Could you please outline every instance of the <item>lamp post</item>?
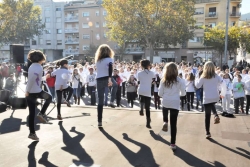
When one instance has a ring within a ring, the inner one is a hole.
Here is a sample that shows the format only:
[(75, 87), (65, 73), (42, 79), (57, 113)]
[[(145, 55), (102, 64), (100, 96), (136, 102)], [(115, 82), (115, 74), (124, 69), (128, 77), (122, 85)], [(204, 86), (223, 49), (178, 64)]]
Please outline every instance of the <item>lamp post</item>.
[[(228, 40), (228, 26), (229, 12), (230, 0), (227, 0), (227, 4), (226, 17), (226, 25), (225, 40), (225, 45), (224, 54), (226, 65), (227, 63), (227, 54)], [(222, 57), (221, 59), (221, 67), (222, 65)]]

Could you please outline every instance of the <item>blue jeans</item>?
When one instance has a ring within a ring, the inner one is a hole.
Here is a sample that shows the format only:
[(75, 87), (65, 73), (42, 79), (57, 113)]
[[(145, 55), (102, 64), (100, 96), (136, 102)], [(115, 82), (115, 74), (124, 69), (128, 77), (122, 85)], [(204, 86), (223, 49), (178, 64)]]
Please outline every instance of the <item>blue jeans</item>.
[(110, 102), (113, 103), (116, 97), (116, 93), (118, 88), (118, 86), (116, 82), (113, 78), (113, 76), (111, 80), (112, 82), (112, 87), (111, 94), (111, 98)]
[(102, 79), (97, 79), (97, 85), (98, 101), (97, 111), (98, 117), (98, 122), (102, 122), (103, 106), (104, 100), (104, 96), (105, 90), (108, 85), (108, 78), (100, 78)]
[(109, 86), (105, 87), (105, 92), (104, 105), (107, 106), (108, 99), (109, 87), (107, 87)]
[(73, 88), (73, 95), (77, 97), (77, 98), (80, 97), (81, 89), (82, 88)]
[(50, 92), (52, 96), (52, 99), (56, 98), (55, 97), (55, 87), (49, 87)]
[(197, 101), (201, 101), (202, 104), (203, 102), (203, 88), (199, 88), (201, 89), (197, 89), (196, 92)]

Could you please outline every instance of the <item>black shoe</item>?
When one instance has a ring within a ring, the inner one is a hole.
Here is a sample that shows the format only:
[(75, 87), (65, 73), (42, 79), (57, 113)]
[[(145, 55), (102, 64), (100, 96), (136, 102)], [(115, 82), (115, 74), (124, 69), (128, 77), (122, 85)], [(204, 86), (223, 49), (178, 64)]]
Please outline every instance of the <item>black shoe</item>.
[(112, 103), (110, 103), (110, 107), (113, 108), (115, 108), (115, 105)]
[(227, 115), (227, 112), (224, 112), (220, 115), (225, 116)]
[(232, 118), (236, 117), (232, 114), (228, 114), (224, 116), (231, 118)]
[(144, 115), (143, 111), (139, 111), (139, 113), (141, 116), (145, 116)]
[(151, 120), (152, 119), (148, 118), (147, 119), (146, 127), (150, 129), (151, 129), (151, 128), (150, 124)]

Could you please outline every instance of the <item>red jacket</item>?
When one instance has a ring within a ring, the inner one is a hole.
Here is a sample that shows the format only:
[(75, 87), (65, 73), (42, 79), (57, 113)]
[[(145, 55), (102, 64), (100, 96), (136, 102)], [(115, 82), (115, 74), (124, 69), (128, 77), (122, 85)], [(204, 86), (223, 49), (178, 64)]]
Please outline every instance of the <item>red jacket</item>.
[(54, 77), (50, 77), (46, 79), (46, 80), (48, 87), (54, 87), (55, 86), (55, 82), (56, 78)]

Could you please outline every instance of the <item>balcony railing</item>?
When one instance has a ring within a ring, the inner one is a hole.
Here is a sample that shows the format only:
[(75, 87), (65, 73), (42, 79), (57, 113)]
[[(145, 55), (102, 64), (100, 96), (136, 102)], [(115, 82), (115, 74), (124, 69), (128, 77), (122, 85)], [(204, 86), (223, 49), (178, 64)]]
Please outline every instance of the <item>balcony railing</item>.
[(79, 29), (77, 28), (72, 28), (70, 29), (65, 29), (65, 33), (75, 33), (79, 32)]
[(79, 39), (77, 38), (73, 38), (75, 39), (67, 39), (65, 40), (65, 44), (79, 44)]
[(211, 12), (207, 14), (206, 13), (206, 18), (218, 18), (218, 13), (216, 12)]
[(142, 48), (126, 48), (125, 51), (127, 53), (142, 53), (143, 52)]
[(241, 17), (241, 13), (237, 12), (231, 12), (230, 15), (230, 17)]
[(65, 22), (78, 22), (78, 16), (72, 16), (70, 17), (65, 17)]
[(219, 0), (196, 0), (196, 4), (203, 3), (219, 3), (221, 1)]
[(79, 54), (79, 49), (66, 49), (65, 51), (64, 49), (65, 54)]

